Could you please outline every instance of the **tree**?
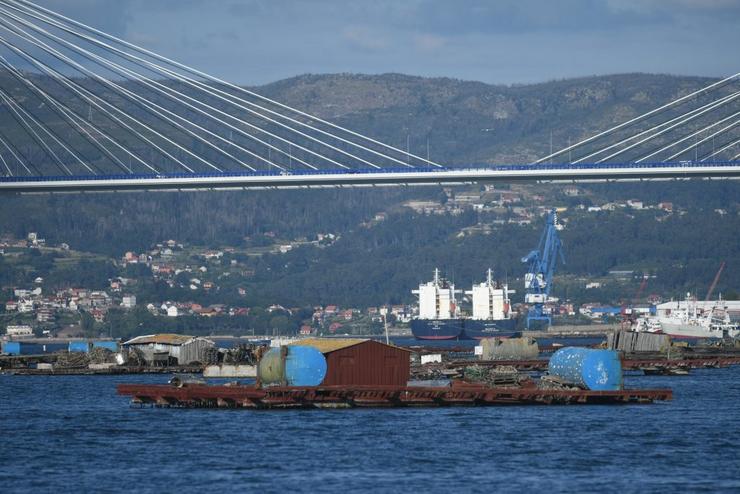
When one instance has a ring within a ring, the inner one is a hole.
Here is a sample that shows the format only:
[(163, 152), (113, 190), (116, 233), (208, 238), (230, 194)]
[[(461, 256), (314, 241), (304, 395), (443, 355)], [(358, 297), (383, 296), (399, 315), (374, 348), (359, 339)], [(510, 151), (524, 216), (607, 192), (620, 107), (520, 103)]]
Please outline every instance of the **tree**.
[(270, 327), (275, 330), (276, 330), (278, 334), (287, 334), (291, 327), (291, 321), (287, 316), (283, 315), (279, 315), (274, 317), (270, 321)]
[(80, 324), (82, 330), (86, 337), (96, 337), (95, 325), (95, 321), (93, 317), (87, 312), (83, 312), (81, 315)]

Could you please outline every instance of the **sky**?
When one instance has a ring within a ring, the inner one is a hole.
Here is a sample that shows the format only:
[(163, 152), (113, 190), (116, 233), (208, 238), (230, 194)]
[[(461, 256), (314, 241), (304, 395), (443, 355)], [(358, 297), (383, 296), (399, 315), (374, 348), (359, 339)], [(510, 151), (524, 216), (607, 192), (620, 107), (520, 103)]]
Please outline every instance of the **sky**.
[(572, 77), (630, 72), (643, 72), (709, 76), (729, 75), (740, 71), (740, 0), (276, 0), (35, 0), (37, 3), (159, 53), (234, 83), (256, 85), (307, 73), (379, 73), (394, 72), (424, 76), (438, 76), (500, 84), (532, 83)]

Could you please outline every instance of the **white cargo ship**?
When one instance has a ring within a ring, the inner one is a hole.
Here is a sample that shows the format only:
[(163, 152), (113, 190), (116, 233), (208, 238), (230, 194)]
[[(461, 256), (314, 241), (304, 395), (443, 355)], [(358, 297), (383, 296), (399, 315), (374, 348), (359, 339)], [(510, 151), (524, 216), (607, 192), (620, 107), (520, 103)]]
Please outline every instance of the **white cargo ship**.
[(512, 314), (509, 294), (514, 292), (504, 283), (494, 281), (492, 270), (488, 270), (486, 281), (473, 286), (471, 291), (464, 292), (472, 297), (472, 317), (463, 317), (456, 297), (462, 290), (456, 290), (454, 284), (440, 276), (439, 270), (435, 269), (433, 281), (420, 284), (418, 289), (411, 292), (419, 296), (419, 316), (411, 321), (412, 332), (417, 339), (428, 340), (463, 339), (477, 339), (496, 336), (506, 337), (515, 335), (516, 319)]
[(634, 330), (667, 334), (678, 339), (727, 338), (737, 338), (740, 333), (740, 328), (737, 322), (733, 322), (730, 317), (728, 307), (721, 299), (708, 305), (704, 303), (700, 305), (695, 298), (688, 294), (684, 302), (677, 302), (676, 307), (661, 315), (637, 319)]

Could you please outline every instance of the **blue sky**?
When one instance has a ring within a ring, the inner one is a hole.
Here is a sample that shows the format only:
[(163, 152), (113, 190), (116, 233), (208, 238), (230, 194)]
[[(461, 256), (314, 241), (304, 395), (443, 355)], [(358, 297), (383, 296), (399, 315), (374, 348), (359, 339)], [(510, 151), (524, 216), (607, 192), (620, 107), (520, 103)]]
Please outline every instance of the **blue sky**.
[(740, 23), (740, 0), (455, 0), (303, 0), (36, 0), (40, 4), (215, 75), (242, 84), (260, 84), (305, 73), (374, 73), (395, 72), (426, 76), (441, 76), (495, 83), (529, 83), (569, 77), (627, 72), (653, 72), (691, 75), (722, 76), (740, 71), (739, 27)]

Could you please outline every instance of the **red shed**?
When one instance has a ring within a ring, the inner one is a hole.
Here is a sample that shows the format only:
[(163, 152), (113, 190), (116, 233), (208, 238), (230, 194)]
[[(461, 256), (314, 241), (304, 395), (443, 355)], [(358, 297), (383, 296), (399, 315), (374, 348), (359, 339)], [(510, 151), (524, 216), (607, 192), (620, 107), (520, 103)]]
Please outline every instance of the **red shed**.
[(328, 339), (313, 338), (298, 341), (292, 345), (312, 346), (323, 353), (327, 362), (327, 373), (321, 385), (384, 385), (405, 386), (410, 378), (410, 351), (398, 347), (367, 339)]

